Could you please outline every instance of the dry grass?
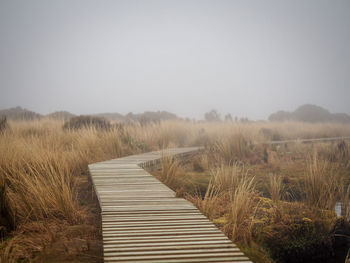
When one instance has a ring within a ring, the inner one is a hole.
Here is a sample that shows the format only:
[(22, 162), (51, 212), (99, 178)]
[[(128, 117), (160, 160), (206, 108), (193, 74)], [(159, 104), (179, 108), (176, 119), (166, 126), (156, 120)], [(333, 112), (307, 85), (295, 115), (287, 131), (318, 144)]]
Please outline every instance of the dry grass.
[(240, 133), (235, 133), (231, 135), (217, 140), (214, 145), (214, 152), (222, 159), (217, 161), (222, 161), (228, 164), (229, 164), (238, 160), (242, 160), (243, 159), (248, 158), (251, 153), (251, 151), (250, 147), (251, 143), (243, 134), (244, 133), (238, 132)]
[(179, 162), (175, 157), (171, 156), (162, 156), (161, 161), (161, 179), (163, 182), (171, 187), (175, 187), (178, 182)]
[(247, 244), (252, 240), (253, 230), (252, 232), (254, 213), (254, 209), (255, 205), (254, 200), (254, 196), (256, 193), (255, 186), (255, 182), (254, 178), (243, 177), (240, 181), (236, 189), (232, 193), (229, 212), (227, 215), (227, 223), (225, 229), (233, 241), (238, 241)]
[(222, 194), (227, 193), (233, 192), (238, 186), (241, 179), (241, 177), (246, 175), (246, 172), (243, 166), (241, 166), (236, 163), (235, 163), (231, 166), (227, 166), (223, 164), (216, 168), (211, 171), (213, 183), (216, 189)]
[[(120, 156), (129, 152), (120, 140), (118, 130), (102, 131), (91, 128), (87, 128), (77, 131), (62, 131), (62, 123), (51, 121), (42, 121), (42, 122), (20, 123), (11, 123), (11, 130), (6, 130), (0, 137), (0, 166), (1, 214), (3, 218), (3, 210), (7, 211), (9, 222), (5, 223), (6, 232), (10, 231), (13, 224), (18, 229), (9, 236), (13, 237), (6, 242), (6, 246), (2, 249), (2, 262), (9, 262), (16, 259), (30, 259), (34, 252), (43, 248), (44, 244), (29, 236), (25, 236), (16, 231), (28, 225), (33, 225), (33, 222), (45, 222), (54, 220), (58, 225), (66, 222), (71, 225), (84, 223), (88, 215), (84, 206), (80, 205), (78, 193), (76, 189), (78, 176), (87, 172), (87, 164), (93, 162)], [(44, 232), (48, 232), (44, 229), (41, 236), (45, 236)]]
[(268, 178), (268, 188), (271, 198), (274, 202), (277, 202), (282, 199), (281, 198), (283, 190), (282, 179), (280, 176), (272, 174), (270, 174), (270, 175)]
[(250, 243), (252, 236), (253, 219), (252, 215), (254, 208), (254, 197), (256, 193), (254, 177), (250, 177), (248, 174), (248, 170), (238, 164), (234, 164), (231, 166), (226, 166), (222, 164), (212, 171), (212, 176), (206, 192), (203, 198), (200, 195), (189, 197), (189, 200), (193, 202), (208, 218), (212, 219), (224, 216), (225, 218), (225, 223), (224, 232), (235, 241), (239, 241), (243, 243)]
[(201, 212), (210, 219), (212, 220), (216, 218), (220, 215), (220, 209), (219, 209), (221, 201), (222, 196), (215, 186), (211, 183), (209, 183), (205, 194), (203, 198), (200, 194), (196, 194), (195, 196), (191, 196), (191, 195), (186, 196), (187, 199), (196, 205)]
[[(32, 257), (33, 253), (39, 251), (54, 238), (58, 229), (53, 226), (64, 225), (84, 224), (88, 216), (87, 207), (82, 204), (77, 189), (79, 182), (76, 178), (87, 173), (87, 164), (121, 156), (171, 147), (205, 145), (207, 150), (199, 160), (199, 168), (212, 169), (212, 179), (205, 196), (192, 197), (193, 202), (210, 218), (226, 215), (226, 229), (235, 240), (247, 243), (251, 240), (252, 233), (251, 224), (254, 213), (253, 197), (256, 193), (255, 182), (245, 168), (234, 162), (243, 159), (249, 159), (256, 149), (252, 145), (275, 138), (287, 139), (329, 137), (350, 135), (350, 125), (326, 124), (274, 123), (263, 122), (251, 123), (195, 123), (179, 121), (169, 121), (142, 126), (137, 123), (114, 126), (107, 129), (97, 129), (88, 125), (80, 129), (62, 129), (63, 122), (48, 120), (28, 122), (9, 122), (10, 129), (4, 129), (0, 136), (0, 212), (2, 219), (7, 216), (5, 226), (1, 220), (0, 228), (7, 228), (7, 232), (0, 229), (0, 234), (10, 237), (0, 245), (0, 252), (2, 256), (2, 263), (15, 261), (19, 259), (27, 261)], [(349, 200), (350, 190), (339, 189), (340, 180), (337, 176), (338, 172), (331, 162), (311, 157), (308, 163), (308, 171), (305, 176), (305, 197), (309, 205), (326, 208), (332, 208), (339, 195), (332, 195), (337, 191), (342, 193), (343, 200)], [(162, 163), (162, 178), (168, 184), (179, 184), (179, 164), (177, 160), (163, 158)], [(281, 198), (281, 179), (274, 178), (269, 182), (271, 195), (275, 201)], [(34, 232), (40, 228), (35, 235), (25, 236), (32, 228)], [(349, 163), (348, 151), (344, 151), (343, 158)], [(38, 228), (41, 224), (54, 230), (50, 234), (47, 227)], [(273, 133), (262, 130), (269, 129)], [(40, 241), (40, 235), (45, 242)], [(13, 232), (11, 225), (16, 228)]]
[(341, 194), (341, 200), (340, 198), (341, 204), (341, 206), (342, 214), (347, 221), (350, 222), (350, 186), (349, 184), (347, 188), (344, 187), (344, 188)]
[(85, 172), (88, 163), (102, 159), (120, 156), (123, 152), (122, 146), (118, 139), (118, 134), (102, 133), (92, 129), (86, 129), (80, 132), (64, 132), (56, 127), (47, 130), (34, 125), (28, 129), (13, 129), (13, 132), (5, 133), (0, 139), (0, 173), (7, 186), (6, 193), (15, 222), (21, 223), (27, 220), (37, 220), (50, 217), (62, 217), (73, 223), (79, 218), (76, 213), (79, 209), (76, 204), (74, 195), (75, 181), (75, 176)]
[(307, 170), (305, 176), (305, 181), (303, 187), (305, 195), (305, 201), (310, 207), (323, 209), (334, 210), (335, 205), (337, 201), (341, 198), (340, 194), (343, 189), (343, 177), (339, 172), (337, 164), (333, 163), (326, 159), (321, 159), (316, 151), (313, 155), (308, 157), (307, 162)]

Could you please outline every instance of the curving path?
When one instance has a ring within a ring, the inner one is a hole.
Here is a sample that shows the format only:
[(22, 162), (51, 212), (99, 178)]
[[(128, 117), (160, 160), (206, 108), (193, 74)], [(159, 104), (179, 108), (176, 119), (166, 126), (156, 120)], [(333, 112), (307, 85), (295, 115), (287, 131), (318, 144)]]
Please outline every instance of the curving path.
[(190, 202), (182, 198), (177, 198), (173, 191), (143, 169), (142, 167), (153, 165), (160, 162), (162, 155), (174, 155), (184, 158), (200, 151), (201, 147), (192, 147), (190, 148), (176, 148), (125, 157), (89, 165), (89, 170), (100, 205), (102, 216), (102, 226), (104, 257), (104, 262), (152, 262), (156, 263), (189, 262), (250, 262), (248, 258), (240, 251), (238, 247), (234, 244)]

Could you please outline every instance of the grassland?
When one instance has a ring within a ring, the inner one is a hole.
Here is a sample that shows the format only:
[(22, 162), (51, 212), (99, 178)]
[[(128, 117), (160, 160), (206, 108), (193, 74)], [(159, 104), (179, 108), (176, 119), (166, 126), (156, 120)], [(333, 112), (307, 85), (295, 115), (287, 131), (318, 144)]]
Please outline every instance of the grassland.
[[(338, 201), (348, 204), (350, 192), (348, 187), (350, 178), (350, 151), (348, 142), (307, 144), (298, 143), (278, 146), (266, 146), (266, 142), (272, 140), (350, 136), (350, 125), (333, 124), (277, 123), (264, 122), (248, 123), (221, 122), (217, 123), (195, 123), (179, 121), (167, 121), (156, 124), (90, 125), (83, 127), (69, 127), (60, 121), (44, 120), (24, 122), (10, 122), (0, 135), (0, 232), (2, 240), (0, 244), (0, 262), (101, 262), (101, 242), (99, 224), (99, 211), (87, 173), (88, 163), (144, 152), (171, 147), (192, 146), (205, 146), (204, 153), (182, 163), (178, 160), (163, 160), (161, 169), (152, 172), (180, 194), (192, 201), (210, 218), (256, 262), (279, 262), (298, 252), (300, 262), (306, 262), (317, 254), (324, 259), (334, 255), (335, 236), (349, 235), (349, 224), (345, 217), (338, 219), (334, 213), (334, 205)], [(349, 206), (343, 205), (344, 214), (349, 215)]]

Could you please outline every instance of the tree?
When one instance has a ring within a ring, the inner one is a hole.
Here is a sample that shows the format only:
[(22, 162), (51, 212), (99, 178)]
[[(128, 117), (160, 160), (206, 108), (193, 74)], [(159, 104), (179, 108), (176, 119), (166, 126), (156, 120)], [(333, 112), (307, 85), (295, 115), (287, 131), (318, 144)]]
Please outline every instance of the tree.
[(225, 121), (229, 122), (233, 122), (233, 119), (230, 113), (229, 113), (225, 115)]
[(205, 114), (204, 116), (206, 121), (221, 121), (221, 118), (219, 113), (214, 109), (206, 113)]

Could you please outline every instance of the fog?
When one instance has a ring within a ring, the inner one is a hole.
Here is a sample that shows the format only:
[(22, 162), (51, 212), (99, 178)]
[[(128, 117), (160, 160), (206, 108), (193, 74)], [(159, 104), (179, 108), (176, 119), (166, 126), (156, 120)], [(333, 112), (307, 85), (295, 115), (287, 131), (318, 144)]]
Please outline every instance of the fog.
[(54, 1), (0, 0), (0, 109), (19, 106), (44, 114), (59, 110), (67, 110), (76, 114), (83, 114), (103, 112), (136, 113), (148, 110), (166, 110), (184, 117), (202, 118), (204, 113), (214, 108), (223, 114), (230, 113), (234, 116), (265, 119), (276, 110), (292, 110), (304, 103), (316, 104), (335, 112), (350, 113), (350, 1), (299, 0), (281, 1), (276, 0), (206, 1), (178, 1), (90, 1), (86, 0)]

